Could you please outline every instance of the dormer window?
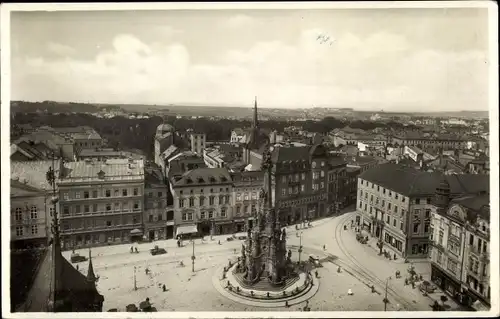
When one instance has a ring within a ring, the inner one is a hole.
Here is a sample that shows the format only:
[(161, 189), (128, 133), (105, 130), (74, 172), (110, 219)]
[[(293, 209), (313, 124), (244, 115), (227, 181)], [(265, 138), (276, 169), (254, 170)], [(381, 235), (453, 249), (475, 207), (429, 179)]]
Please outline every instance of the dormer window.
[(205, 182), (203, 178), (201, 177), (198, 178), (198, 183), (204, 183)]
[(192, 179), (188, 178), (186, 180), (187, 185), (188, 184), (192, 184), (193, 183)]
[(216, 179), (215, 178), (211, 176), (210, 179), (209, 177), (210, 182), (215, 183), (216, 181)]
[(97, 173), (99, 179), (104, 179), (105, 175), (105, 172), (101, 170)]

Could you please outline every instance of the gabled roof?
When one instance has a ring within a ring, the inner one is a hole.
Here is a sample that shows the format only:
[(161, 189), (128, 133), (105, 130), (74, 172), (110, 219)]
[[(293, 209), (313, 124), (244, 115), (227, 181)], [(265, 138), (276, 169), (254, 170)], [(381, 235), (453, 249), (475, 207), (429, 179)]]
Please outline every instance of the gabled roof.
[(232, 179), (230, 174), (226, 168), (198, 168), (189, 171), (183, 174), (180, 179), (172, 181), (174, 187), (181, 186), (209, 185), (214, 184), (221, 184), (232, 183)]

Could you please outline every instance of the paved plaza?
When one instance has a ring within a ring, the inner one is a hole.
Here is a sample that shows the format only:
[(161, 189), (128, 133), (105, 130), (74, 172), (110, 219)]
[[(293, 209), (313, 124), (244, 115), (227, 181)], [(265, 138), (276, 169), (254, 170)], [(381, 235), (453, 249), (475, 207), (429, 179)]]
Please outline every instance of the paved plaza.
[[(228, 235), (207, 239), (204, 243), (199, 239), (195, 240), (195, 272), (191, 272), (191, 263), (192, 245), (187, 241), (179, 248), (174, 240), (168, 240), (137, 245), (139, 254), (130, 254), (130, 245), (99, 247), (92, 249), (93, 263), (96, 274), (100, 277), (97, 285), (100, 292), (105, 296), (104, 311), (114, 308), (124, 312), (126, 305), (133, 303), (137, 305), (148, 297), (159, 311), (287, 311), (300, 310), (304, 305), (304, 301), (298, 304), (290, 303), (291, 307), (275, 307), (265, 308), (246, 305), (229, 299), (220, 294), (214, 286), (212, 278), (217, 271), (240, 254), (241, 246), (245, 242), (240, 240), (226, 241)], [(354, 218), (350, 212), (341, 216), (327, 218), (313, 222), (312, 227), (296, 231), (294, 226), (287, 229), (287, 245), (298, 248), (301, 234), (304, 251), (301, 255), (302, 260), (307, 259), (309, 254), (325, 254), (332, 256), (331, 261), (322, 262), (323, 267), (318, 269), (320, 280), (319, 290), (308, 300), (311, 311), (383, 311), (386, 278), (392, 276), (388, 283), (388, 310), (430, 310), (429, 306), (433, 299), (439, 299), (439, 292), (426, 297), (417, 290), (403, 284), (404, 279), (394, 279), (394, 273), (399, 269), (404, 277), (409, 265), (400, 260), (390, 261), (378, 255), (375, 249), (357, 242), (353, 230), (343, 230), (342, 225)], [(414, 264), (416, 271), (428, 280), (430, 271), (428, 262), (424, 261)], [(165, 248), (168, 254), (153, 256), (148, 251), (155, 245)], [(87, 263), (80, 263), (79, 270), (86, 273)], [(137, 290), (134, 289), (134, 266), (136, 279)], [(376, 293), (372, 292), (371, 285), (375, 285)], [(65, 257), (69, 258), (70, 252), (64, 252)], [(147, 266), (150, 271), (148, 275), (144, 270)], [(168, 289), (165, 293), (162, 288), (163, 284)], [(342, 269), (341, 273), (337, 272), (339, 264)], [(350, 288), (354, 295), (347, 295)], [(327, 251), (322, 251), (325, 244)], [(185, 266), (180, 265), (181, 260)]]

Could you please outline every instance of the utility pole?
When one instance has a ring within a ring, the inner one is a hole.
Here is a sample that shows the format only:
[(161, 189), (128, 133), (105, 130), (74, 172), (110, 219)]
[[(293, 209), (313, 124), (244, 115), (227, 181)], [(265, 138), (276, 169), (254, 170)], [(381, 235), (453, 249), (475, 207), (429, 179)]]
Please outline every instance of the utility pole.
[(194, 247), (195, 249), (195, 243), (193, 239), (192, 241), (192, 257), (191, 255), (192, 263), (192, 272), (194, 272), (194, 266), (196, 257), (195, 256), (195, 252)]
[(137, 290), (137, 286), (136, 275), (136, 266), (134, 266), (134, 274), (133, 278), (134, 282), (134, 290)]
[(299, 265), (301, 261), (302, 245), (302, 232), (300, 232), (299, 235), (299, 251), (298, 249), (299, 255)]
[(390, 276), (388, 279), (387, 277), (385, 291), (385, 296), (383, 300), (384, 304), (384, 311), (387, 311), (387, 307), (388, 301), (389, 303), (387, 296), (388, 298), (388, 283), (391, 278)]

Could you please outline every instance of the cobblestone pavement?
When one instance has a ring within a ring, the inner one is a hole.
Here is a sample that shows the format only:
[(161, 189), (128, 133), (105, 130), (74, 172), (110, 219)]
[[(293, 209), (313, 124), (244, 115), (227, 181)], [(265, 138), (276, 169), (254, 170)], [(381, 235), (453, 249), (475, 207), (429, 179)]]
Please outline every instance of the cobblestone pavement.
[[(215, 290), (211, 278), (216, 270), (239, 254), (243, 240), (226, 241), (227, 235), (207, 239), (203, 244), (199, 239), (195, 241), (195, 272), (191, 273), (191, 262), (192, 246), (187, 240), (184, 247), (177, 247), (175, 239), (137, 245), (140, 254), (130, 254), (130, 244), (92, 248), (94, 270), (99, 276), (98, 289), (105, 296), (104, 311), (114, 307), (123, 310), (127, 304), (133, 303), (137, 304), (148, 296), (159, 311), (285, 311), (300, 310), (303, 305), (295, 305), (289, 308), (271, 308), (251, 307), (229, 300)], [(335, 257), (332, 263), (324, 261), (324, 267), (319, 269), (321, 283), (318, 293), (308, 301), (312, 311), (383, 311), (384, 284), (387, 277), (394, 276), (395, 270), (400, 270), (404, 277), (408, 264), (388, 260), (378, 255), (374, 249), (357, 242), (353, 231), (345, 231), (340, 227), (352, 218), (350, 213), (339, 216), (326, 218), (312, 223), (312, 227), (296, 231), (294, 225), (287, 228), (288, 237), (287, 244), (291, 246), (298, 246), (301, 241), (304, 248), (303, 259), (315, 251), (322, 252), (325, 244), (327, 253)], [(393, 279), (389, 281), (388, 310), (397, 310), (408, 309), (408, 303), (415, 310), (428, 310), (432, 301), (410, 286), (403, 286), (404, 279)], [(430, 268), (427, 262), (414, 264), (418, 272), (428, 279)], [(151, 256), (149, 250), (155, 245), (165, 248), (168, 253), (164, 255)], [(86, 273), (87, 262), (78, 264), (81, 272)], [(134, 291), (134, 265), (136, 269), (136, 280), (138, 289)], [(373, 294), (369, 286), (375, 284), (377, 292)], [(344, 271), (337, 273), (337, 264), (342, 265)], [(168, 292), (163, 292), (161, 287), (165, 283)], [(145, 273), (146, 266), (151, 270), (150, 275)], [(69, 258), (71, 252), (64, 252), (65, 257)], [(349, 288), (353, 293), (352, 297), (347, 294)], [(433, 298), (438, 299), (440, 294), (433, 294)], [(85, 250), (79, 250), (80, 254), (86, 254)], [(179, 266), (180, 261), (184, 263), (184, 267)]]

